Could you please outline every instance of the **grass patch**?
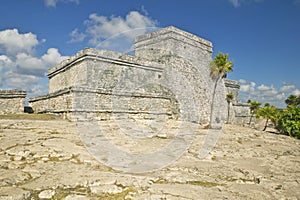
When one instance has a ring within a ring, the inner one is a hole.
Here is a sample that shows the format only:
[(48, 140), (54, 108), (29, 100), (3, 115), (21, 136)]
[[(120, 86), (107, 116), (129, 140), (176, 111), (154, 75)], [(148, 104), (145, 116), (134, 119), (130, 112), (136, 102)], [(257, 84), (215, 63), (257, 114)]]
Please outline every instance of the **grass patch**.
[(27, 114), (23, 113), (25, 114), (0, 114), (0, 119), (17, 119), (34, 120), (53, 120), (59, 118), (56, 115), (52, 114)]
[(215, 182), (202, 181), (197, 180), (193, 181), (187, 181), (187, 184), (200, 186), (205, 187), (213, 187), (220, 186), (224, 186), (224, 184), (220, 184)]
[(184, 184), (195, 185), (209, 188), (212, 187), (220, 186), (224, 186), (224, 184), (220, 183), (205, 181), (198, 180), (194, 180), (183, 182), (177, 182), (179, 181), (172, 182), (168, 182), (168, 181), (164, 179), (161, 179), (157, 181), (154, 183), (163, 184)]

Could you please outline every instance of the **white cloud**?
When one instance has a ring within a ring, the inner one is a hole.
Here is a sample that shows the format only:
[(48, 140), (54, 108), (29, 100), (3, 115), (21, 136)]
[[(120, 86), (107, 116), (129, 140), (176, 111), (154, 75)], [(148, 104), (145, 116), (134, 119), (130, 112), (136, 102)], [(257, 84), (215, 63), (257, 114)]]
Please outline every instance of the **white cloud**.
[(70, 33), (71, 39), (69, 42), (72, 43), (77, 42), (81, 42), (85, 39), (86, 35), (83, 33), (79, 33), (77, 28), (75, 29)]
[(296, 87), (294, 85), (286, 84), (287, 85), (283, 85), (280, 89), (280, 91), (285, 92), (287, 92), (295, 89)]
[(34, 57), (25, 53), (19, 53), (17, 56), (15, 63), (16, 64), (16, 68), (15, 70), (21, 73), (26, 74), (34, 75), (39, 76), (43, 76), (43, 73), (46, 69), (45, 65), (42, 61), (42, 60), (36, 57)]
[(151, 30), (152, 31), (156, 29), (157, 22), (153, 20), (145, 14), (135, 11), (130, 11), (124, 18), (120, 16), (113, 16), (109, 17), (105, 16), (100, 16), (94, 13), (89, 15), (89, 19), (84, 22), (87, 29), (80, 33), (78, 29), (74, 29), (70, 34), (71, 38), (70, 42), (78, 42), (83, 41), (86, 37), (90, 44), (99, 49), (107, 49), (112, 50), (123, 51), (128, 49), (132, 46), (134, 42), (134, 38), (139, 35), (145, 34), (147, 32)]
[(263, 0), (229, 0), (229, 1), (235, 8), (239, 7), (243, 4), (260, 3), (259, 2), (265, 1)]
[(248, 83), (247, 82), (247, 81), (243, 79), (241, 79), (238, 81), (242, 84)]
[(255, 89), (256, 83), (254, 82), (248, 82), (245, 80), (241, 79), (240, 81), (241, 85), (240, 87), (240, 91), (245, 92), (253, 92)]
[(300, 90), (298, 89), (295, 90), (291, 93), (295, 95), (297, 96), (300, 95)]
[(31, 86), (31, 85), (35, 85), (41, 78), (38, 77), (33, 75), (29, 75), (23, 74), (15, 73), (11, 71), (10, 71), (6, 73), (5, 72), (4, 77), (5, 81), (8, 87), (13, 88), (27, 88)]
[(20, 73), (38, 76), (44, 76), (44, 75), (47, 71), (47, 69), (57, 64), (68, 57), (63, 56), (59, 53), (57, 49), (53, 48), (48, 48), (47, 53), (40, 57), (36, 57), (25, 53), (21, 53), (17, 54), (15, 62), (15, 67), (14, 71), (16, 71)]
[(271, 88), (263, 84), (261, 85), (260, 85), (256, 88), (259, 90), (266, 91), (264, 90), (268, 90)]
[(36, 35), (35, 35), (31, 33), (20, 34), (18, 30), (16, 29), (8, 29), (0, 32), (0, 54), (2, 51), (2, 53), (13, 56), (20, 52), (24, 52), (27, 53), (32, 54), (35, 46), (39, 44), (39, 42), (37, 39)]
[(46, 65), (47, 68), (51, 67), (66, 59), (68, 59), (68, 56), (63, 56), (59, 53), (58, 49), (54, 48), (50, 48), (46, 51), (48, 52), (42, 56), (41, 59)]
[(300, 90), (296, 88), (296, 86), (291, 84), (283, 83), (282, 87), (277, 88), (272, 85), (268, 86), (270, 85), (261, 84), (257, 86), (256, 87), (256, 83), (247, 81), (242, 79), (239, 81), (241, 86), (240, 89), (240, 98), (242, 102), (246, 102), (249, 99), (262, 102), (263, 104), (265, 103), (269, 103), (278, 107), (284, 107), (286, 106), (284, 102), (285, 98), (286, 100), (290, 94), (299, 95), (300, 95)]
[(4, 55), (0, 55), (0, 71), (4, 68), (10, 68), (8, 67), (13, 66), (13, 62), (12, 61), (8, 56)]
[(156, 22), (152, 20), (147, 16), (143, 15), (136, 11), (132, 11), (127, 14), (125, 18), (119, 17), (121, 16), (116, 17), (112, 16), (109, 19), (105, 16), (99, 16), (96, 14), (92, 14), (89, 16), (89, 20), (86, 21), (87, 29), (86, 31), (88, 36), (92, 37), (89, 42), (93, 45), (97, 45), (104, 40), (110, 37), (114, 36), (118, 34), (124, 34), (127, 39), (133, 39), (137, 36), (145, 33), (147, 27), (154, 27), (156, 24)]
[(56, 7), (56, 4), (59, 2), (67, 2), (79, 4), (79, 0), (44, 0), (45, 5), (48, 7)]
[[(38, 45), (46, 40), (42, 40), (40, 43), (37, 39), (37, 36), (32, 33), (26, 33), (22, 34), (16, 29), (8, 29), (0, 32), (0, 87), (7, 89), (21, 89), (29, 91), (29, 96), (31, 92), (32, 93), (37, 93), (32, 90), (33, 86), (34, 87), (43, 79), (45, 74), (49, 68), (57, 64), (68, 57), (62, 56), (56, 48), (49, 48), (45, 54), (41, 56), (36, 56), (34, 53)], [(43, 86), (39, 88), (44, 88), (45, 82)]]

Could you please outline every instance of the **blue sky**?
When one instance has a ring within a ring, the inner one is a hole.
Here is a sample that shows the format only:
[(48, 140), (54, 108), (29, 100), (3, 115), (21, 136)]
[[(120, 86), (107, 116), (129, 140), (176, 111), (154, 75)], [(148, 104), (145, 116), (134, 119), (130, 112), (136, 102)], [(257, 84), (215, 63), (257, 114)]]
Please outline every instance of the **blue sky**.
[(27, 90), (30, 97), (47, 93), (48, 81), (45, 75), (48, 69), (69, 56), (86, 47), (119, 49), (113, 45), (111, 37), (119, 33), (138, 29), (140, 31), (122, 36), (131, 41), (134, 35), (142, 34), (148, 26), (158, 28), (172, 25), (214, 42), (214, 55), (219, 52), (228, 53), (234, 62), (234, 72), (227, 77), (241, 82), (241, 93), (240, 97), (243, 102), (249, 99), (267, 102), (283, 108), (287, 96), (291, 94), (300, 95), (300, 0), (192, 0), (178, 1), (132, 0), (126, 1), (103, 0), (1, 0), (0, 10), (0, 89), (22, 89)]

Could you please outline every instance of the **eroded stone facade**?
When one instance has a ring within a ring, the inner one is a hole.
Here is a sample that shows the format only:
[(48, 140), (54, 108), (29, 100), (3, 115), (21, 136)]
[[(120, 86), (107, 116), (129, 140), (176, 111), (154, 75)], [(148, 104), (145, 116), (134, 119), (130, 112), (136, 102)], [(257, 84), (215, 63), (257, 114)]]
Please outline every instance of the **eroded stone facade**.
[[(172, 118), (199, 123), (204, 125), (209, 123), (214, 82), (210, 75), (209, 64), (212, 60), (212, 43), (199, 37), (173, 27), (168, 27), (163, 29), (137, 37), (135, 43), (135, 56), (128, 55), (105, 50), (85, 49), (54, 67), (48, 71), (49, 82), (49, 94), (31, 99), (29, 101), (35, 112), (46, 112), (59, 113), (72, 120), (79, 120), (79, 118), (97, 118), (101, 120), (112, 118), (132, 117), (153, 118), (161, 117), (166, 118)], [(222, 79), (217, 88), (215, 102), (215, 120), (226, 119), (226, 99), (227, 90)]]
[(26, 91), (16, 90), (0, 90), (0, 114), (14, 114), (23, 113), (24, 111), (24, 104), (26, 95)]
[[(233, 98), (226, 107), (227, 109), (227, 115), (229, 114), (228, 118), (227, 116), (228, 123), (238, 124), (242, 125), (247, 123), (249, 121), (250, 115), (250, 109), (249, 104), (239, 102), (239, 98), (238, 100), (239, 95), (240, 83), (236, 81), (227, 79), (225, 79), (225, 84), (227, 91), (228, 94), (232, 94), (233, 96)], [(229, 105), (229, 109), (228, 107)]]

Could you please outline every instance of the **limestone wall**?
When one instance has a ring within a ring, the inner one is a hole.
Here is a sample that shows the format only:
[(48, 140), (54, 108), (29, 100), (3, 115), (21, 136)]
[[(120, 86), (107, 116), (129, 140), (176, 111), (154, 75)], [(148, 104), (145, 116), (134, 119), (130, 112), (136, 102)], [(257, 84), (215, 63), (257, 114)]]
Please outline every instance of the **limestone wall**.
[(41, 96), (34, 98), (29, 99), (30, 106), (31, 106), (35, 113), (62, 113), (71, 111), (72, 107), (72, 101), (71, 88), (66, 88), (66, 89), (51, 93), (47, 95)]
[(240, 84), (239, 82), (233, 80), (225, 79), (224, 81), (227, 91), (228, 94), (232, 94), (233, 96), (233, 98), (232, 103), (237, 104), (239, 100), (238, 98), (239, 94)]
[[(62, 113), (72, 119), (79, 117), (76, 113), (99, 118), (103, 119), (122, 114), (148, 117), (162, 115), (205, 125), (210, 122), (212, 100), (215, 82), (210, 75), (209, 65), (212, 60), (212, 42), (173, 27), (168, 27), (157, 31), (137, 37), (135, 43), (135, 56), (132, 56), (105, 50), (85, 49), (54, 67), (48, 70), (49, 84), (49, 95), (35, 98), (29, 100), (35, 112), (49, 112)], [(235, 105), (237, 102), (238, 88), (234, 82), (220, 80), (216, 89), (213, 116), (214, 121), (225, 121), (227, 114), (226, 94), (231, 91), (236, 97)], [(77, 115), (72, 117), (72, 113)]]
[[(83, 112), (90, 113), (89, 116), (104, 118), (109, 118), (113, 115), (129, 114), (148, 115), (143, 117), (149, 117), (149, 115), (163, 115), (176, 117), (178, 110), (176, 103), (171, 93), (159, 83), (162, 75), (162, 68), (160, 64), (131, 56), (109, 51), (101, 51), (93, 49), (84, 49), (68, 60), (49, 70), (50, 86), (50, 94), (35, 98), (29, 99), (30, 104), (35, 112), (70, 113), (68, 112), (82, 114)], [(68, 114), (67, 118), (74, 118)]]
[[(233, 99), (230, 103), (229, 106), (229, 123), (237, 124), (241, 124), (240, 125), (248, 123), (250, 118), (250, 109), (249, 104), (246, 104), (240, 103), (238, 98), (239, 94), (240, 85), (239, 82), (233, 80), (225, 79), (225, 84), (227, 91), (228, 94), (232, 94), (233, 95)], [(227, 103), (226, 109), (228, 109), (228, 105)]]
[(16, 90), (0, 90), (0, 114), (12, 114), (23, 113), (24, 111), (24, 105), (26, 93), (26, 91)]
[(237, 104), (233, 104), (233, 109), (232, 109), (234, 113), (234, 118), (233, 123), (236, 124), (244, 125), (248, 123), (250, 119), (250, 108), (249, 104), (245, 104), (239, 103)]
[[(164, 64), (164, 75), (165, 81), (174, 93), (181, 107), (182, 119), (203, 124), (209, 124), (211, 108), (211, 102), (213, 94), (213, 88), (215, 81), (211, 78), (210, 73), (209, 65), (212, 60), (212, 43), (206, 40), (171, 26), (154, 32), (137, 37), (135, 43), (135, 52), (137, 56), (152, 60)], [(224, 100), (226, 95), (226, 90), (223, 82), (219, 82), (214, 105), (216, 118), (220, 118), (225, 119), (225, 104)]]

